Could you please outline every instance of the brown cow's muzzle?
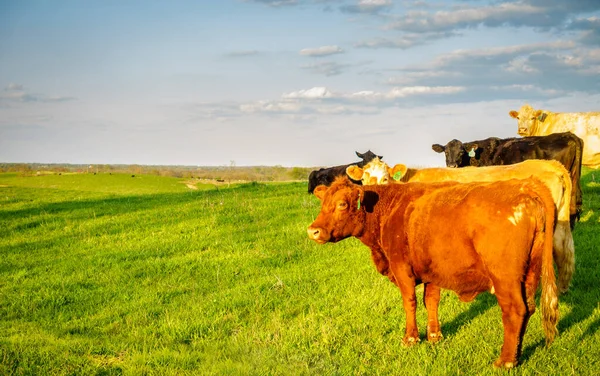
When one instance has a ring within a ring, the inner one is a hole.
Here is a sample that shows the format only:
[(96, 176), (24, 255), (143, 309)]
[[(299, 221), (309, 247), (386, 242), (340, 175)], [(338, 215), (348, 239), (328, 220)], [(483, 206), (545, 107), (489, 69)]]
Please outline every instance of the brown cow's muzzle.
[(327, 243), (329, 239), (329, 237), (326, 232), (322, 229), (318, 227), (309, 226), (307, 230), (308, 237), (313, 240), (321, 244)]

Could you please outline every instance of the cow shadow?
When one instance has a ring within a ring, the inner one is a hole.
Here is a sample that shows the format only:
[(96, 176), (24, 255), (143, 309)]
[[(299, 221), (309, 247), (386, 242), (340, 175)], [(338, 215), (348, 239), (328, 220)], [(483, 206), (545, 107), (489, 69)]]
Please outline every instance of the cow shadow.
[(496, 297), (494, 295), (487, 293), (481, 293), (474, 301), (467, 303), (458, 303), (461, 304), (468, 304), (468, 309), (453, 317), (450, 321), (444, 322), (441, 324), (442, 332), (445, 336), (451, 336), (457, 333), (463, 326), (468, 325), (470, 321), (481, 315), (493, 307), (498, 305)]
[[(583, 341), (589, 337), (596, 336), (600, 329), (600, 316), (592, 321), (586, 328), (584, 323), (594, 315), (600, 300), (600, 288), (597, 281), (600, 280), (600, 261), (597, 256), (597, 249), (595, 245), (584, 241), (586, 237), (590, 237), (590, 232), (594, 232), (597, 220), (592, 223), (579, 224), (580, 232), (573, 233), (576, 246), (576, 267), (569, 291), (559, 297), (561, 311), (558, 326), (558, 335), (556, 339), (560, 341), (561, 334), (573, 334), (578, 341)], [(539, 340), (524, 347), (522, 357), (526, 361), (540, 346), (544, 347), (544, 339), (540, 338)], [(537, 313), (542, 314), (539, 303)]]

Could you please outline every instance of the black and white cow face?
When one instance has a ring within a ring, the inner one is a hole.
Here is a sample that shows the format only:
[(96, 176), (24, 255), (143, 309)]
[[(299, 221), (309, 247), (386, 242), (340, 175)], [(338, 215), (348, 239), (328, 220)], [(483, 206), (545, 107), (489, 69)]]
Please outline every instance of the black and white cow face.
[(459, 140), (453, 139), (444, 146), (437, 144), (432, 145), (432, 149), (439, 153), (445, 152), (446, 166), (454, 168), (468, 166), (471, 164), (471, 158), (476, 158), (478, 146), (472, 143), (464, 144)]

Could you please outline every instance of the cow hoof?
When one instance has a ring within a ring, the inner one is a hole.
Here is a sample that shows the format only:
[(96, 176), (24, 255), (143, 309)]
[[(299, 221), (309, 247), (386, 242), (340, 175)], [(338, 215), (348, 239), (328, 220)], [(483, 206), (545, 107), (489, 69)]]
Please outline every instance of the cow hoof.
[(409, 347), (414, 345), (419, 342), (420, 342), (420, 339), (417, 337), (411, 337), (413, 336), (405, 338), (403, 340), (404, 345)]
[(441, 331), (437, 331), (439, 332), (429, 333), (428, 336), (428, 341), (432, 343), (435, 343), (443, 339), (443, 335), (442, 335)]
[(569, 286), (563, 287), (559, 285), (558, 287), (557, 285), (558, 289), (558, 293), (560, 294), (564, 294), (569, 291)]
[(499, 359), (494, 363), (494, 367), (497, 368), (510, 369), (514, 368), (517, 364), (517, 361), (505, 362)]

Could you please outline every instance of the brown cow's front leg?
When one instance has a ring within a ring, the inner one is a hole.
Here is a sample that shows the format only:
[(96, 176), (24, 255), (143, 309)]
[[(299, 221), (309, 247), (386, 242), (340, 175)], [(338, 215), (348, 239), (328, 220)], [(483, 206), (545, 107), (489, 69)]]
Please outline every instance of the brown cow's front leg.
[(437, 286), (427, 282), (424, 286), (424, 303), (427, 310), (428, 317), (427, 332), (427, 337), (428, 341), (433, 343), (437, 342), (443, 338), (438, 318), (438, 309), (440, 298), (440, 288)]
[(417, 303), (415, 289), (415, 281), (397, 268), (393, 268), (394, 274), (398, 287), (400, 288), (406, 317), (406, 328), (405, 335), (403, 339), (403, 343), (408, 346), (413, 345), (420, 341), (419, 336), (416, 319), (416, 313)]
[(497, 367), (512, 368), (517, 365), (523, 338), (524, 329), (528, 316), (527, 309), (522, 292), (520, 283), (516, 284), (511, 284), (510, 289), (505, 286), (501, 288), (496, 284), (496, 295), (502, 311), (502, 318), (504, 330), (504, 340), (500, 356), (493, 365)]

